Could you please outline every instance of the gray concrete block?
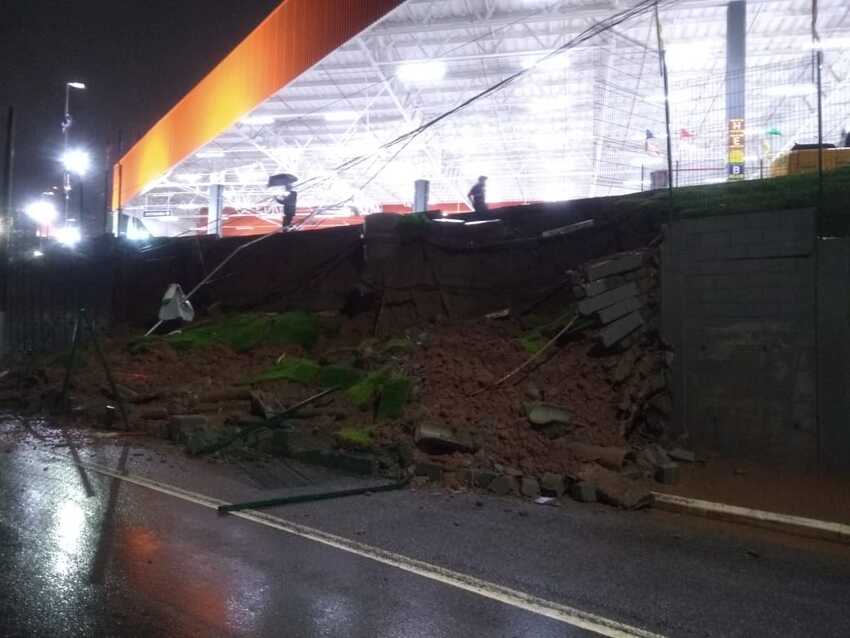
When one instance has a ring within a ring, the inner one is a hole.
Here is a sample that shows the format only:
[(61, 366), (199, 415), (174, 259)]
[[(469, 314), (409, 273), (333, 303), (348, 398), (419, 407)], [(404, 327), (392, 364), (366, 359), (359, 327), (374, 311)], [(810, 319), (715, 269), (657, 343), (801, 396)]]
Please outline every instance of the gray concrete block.
[(607, 325), (620, 318), (632, 312), (639, 310), (643, 305), (635, 296), (622, 301), (599, 312), (599, 317), (603, 324)]
[(584, 300), (579, 303), (578, 308), (579, 312), (584, 316), (588, 316), (628, 298), (637, 296), (640, 293), (635, 283), (630, 283), (623, 286)]
[(494, 493), (501, 496), (506, 496), (512, 494), (516, 494), (518, 491), (518, 484), (516, 478), (509, 476), (502, 475), (493, 480), (489, 486), (489, 490)]
[(644, 321), (639, 312), (634, 312), (616, 321), (600, 331), (599, 336), (604, 346), (608, 348), (614, 345), (643, 325)]
[(570, 488), (570, 494), (572, 498), (580, 502), (587, 503), (597, 502), (598, 498), (596, 486), (591, 483), (582, 481), (580, 482), (573, 483)]
[(537, 498), (541, 495), (540, 485), (536, 478), (526, 476), (522, 478), (520, 488), (522, 495), (531, 498)]
[(623, 273), (638, 269), (642, 265), (643, 257), (643, 253), (636, 253), (623, 256), (599, 263), (588, 266), (585, 270), (588, 280), (593, 281), (621, 273)]
[(560, 497), (565, 493), (566, 488), (564, 475), (552, 473), (547, 473), (542, 477), (541, 486), (541, 490), (543, 494), (547, 496)]
[(660, 483), (666, 485), (673, 485), (679, 483), (680, 477), (679, 464), (672, 462), (659, 466), (656, 471), (656, 480)]

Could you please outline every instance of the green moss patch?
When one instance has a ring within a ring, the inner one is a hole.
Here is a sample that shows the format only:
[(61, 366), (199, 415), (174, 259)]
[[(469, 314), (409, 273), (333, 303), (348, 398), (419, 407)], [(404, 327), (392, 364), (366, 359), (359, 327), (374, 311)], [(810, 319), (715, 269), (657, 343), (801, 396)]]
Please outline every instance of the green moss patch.
[(189, 350), (207, 347), (213, 344), (221, 344), (229, 346), (238, 352), (247, 352), (261, 345), (298, 345), (308, 350), (314, 346), (320, 334), (315, 318), (307, 312), (290, 312), (281, 314), (250, 313), (233, 315), (211, 323), (188, 328), (177, 334), (167, 336), (162, 339), (178, 350)]
[(346, 394), (355, 406), (364, 410), (374, 405), (375, 402), (380, 394), (382, 387), (389, 377), (388, 371), (382, 370), (376, 372), (370, 373), (367, 377), (351, 387)]
[(362, 371), (346, 366), (333, 365), (322, 367), (319, 373), (318, 380), (319, 385), (326, 388), (338, 387), (343, 389), (347, 389), (357, 384), (363, 379), (364, 375)]
[(377, 415), (379, 419), (396, 419), (401, 417), (403, 413), (404, 407), (409, 397), (412, 385), (410, 380), (405, 377), (395, 376), (388, 379), (383, 386)]
[(285, 380), (310, 385), (316, 383), (320, 376), (322, 370), (318, 363), (309, 359), (293, 358), (286, 358), (275, 366), (251, 380), (250, 383), (259, 383), (280, 380)]
[(353, 449), (368, 449), (372, 447), (374, 439), (373, 438), (374, 428), (363, 428), (347, 427), (336, 432), (335, 437), (338, 443), (343, 447)]

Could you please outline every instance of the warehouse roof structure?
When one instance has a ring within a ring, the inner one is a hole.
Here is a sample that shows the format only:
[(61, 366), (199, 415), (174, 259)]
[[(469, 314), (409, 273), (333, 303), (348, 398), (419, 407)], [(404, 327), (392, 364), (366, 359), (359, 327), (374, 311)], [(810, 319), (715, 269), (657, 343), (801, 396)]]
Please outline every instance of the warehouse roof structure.
[[(594, 24), (630, 8), (633, 0), (287, 0), (127, 153), (114, 169), (113, 208), (142, 222), (151, 234), (172, 236), (210, 231), (211, 186), (221, 186), (225, 234), (258, 234), (278, 226), (281, 214), (267, 187), (269, 175), (286, 172), (301, 177), (299, 205), (316, 225), (379, 211), (410, 210), (416, 179), (429, 179), (431, 205), (449, 212), (466, 210), (466, 194), (477, 175), (488, 175), (490, 202), (523, 203), (622, 194), (650, 187), (649, 174), (666, 166), (664, 99), (655, 17), (646, 11), (558, 52)], [(710, 0), (673, 0), (660, 3), (660, 17), (670, 73), (671, 139), (677, 183), (705, 183), (725, 179), (727, 116), (725, 109), (727, 3)], [(816, 141), (817, 121), (813, 109), (811, 7), (807, 0), (749, 0), (746, 27), (747, 127), (746, 160), (751, 177), (791, 143)], [(824, 53), (825, 135), (837, 138), (844, 127), (850, 128), (850, 10), (844, 0), (821, 0), (818, 25)], [(452, 111), (489, 87), (525, 71), (499, 90)]]

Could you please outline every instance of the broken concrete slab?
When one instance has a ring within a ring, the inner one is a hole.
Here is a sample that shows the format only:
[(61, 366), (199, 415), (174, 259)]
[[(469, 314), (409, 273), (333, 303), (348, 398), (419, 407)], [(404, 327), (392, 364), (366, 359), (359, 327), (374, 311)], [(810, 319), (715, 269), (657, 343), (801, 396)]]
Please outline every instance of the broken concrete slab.
[(601, 501), (615, 506), (627, 509), (637, 509), (649, 506), (652, 502), (651, 492), (639, 484), (629, 480), (617, 473), (611, 471), (599, 465), (593, 465), (582, 470), (579, 474), (579, 479), (595, 484)]
[(654, 470), (667, 464), (671, 463), (671, 458), (665, 450), (660, 445), (654, 444), (646, 447), (638, 454), (637, 459), (639, 464), (644, 467)]
[(623, 467), (628, 451), (626, 448), (618, 447), (607, 447), (591, 445), (577, 442), (572, 442), (567, 444), (567, 448), (577, 457), (582, 460), (598, 462), (602, 465), (611, 469), (619, 470)]
[(597, 314), (601, 322), (606, 325), (630, 313), (637, 311), (642, 307), (642, 303), (635, 297), (630, 297), (614, 305), (604, 309)]
[(639, 312), (633, 312), (625, 317), (616, 321), (600, 331), (599, 337), (604, 347), (609, 348), (613, 346), (635, 331), (644, 324), (643, 318)]
[(556, 237), (569, 235), (595, 226), (595, 220), (591, 219), (580, 222), (548, 230), (541, 233), (541, 239), (546, 239)]
[(429, 481), (436, 483), (441, 482), (443, 475), (443, 468), (437, 464), (426, 462), (421, 462), (416, 464), (414, 472), (415, 476), (422, 476), (427, 477)]
[(473, 470), (473, 479), (475, 487), (486, 489), (500, 476), (497, 473), (485, 470)]
[(658, 467), (656, 471), (656, 480), (660, 483), (666, 485), (673, 485), (678, 483), (680, 479), (679, 465), (677, 463), (671, 462)]
[(695, 463), (697, 459), (696, 454), (692, 451), (681, 448), (675, 448), (668, 451), (669, 457), (674, 461), (690, 463)]
[(586, 266), (584, 270), (588, 280), (593, 281), (614, 275), (639, 269), (643, 262), (643, 253), (632, 253)]
[(458, 452), (473, 453), (478, 449), (469, 434), (446, 427), (430, 424), (420, 424), (416, 429), (414, 438), (418, 447), (434, 454)]
[(501, 496), (505, 496), (513, 494), (517, 494), (519, 490), (517, 478), (501, 475), (491, 482), (488, 489), (495, 494)]
[(537, 403), (526, 406), (527, 415), (531, 424), (539, 428), (555, 424), (570, 425), (573, 418), (572, 412), (566, 408), (558, 405), (541, 403)]
[(542, 494), (548, 496), (561, 497), (565, 492), (566, 488), (564, 474), (547, 473), (543, 475), (540, 486)]
[(578, 305), (579, 313), (585, 316), (589, 316), (617, 303), (631, 297), (637, 297), (639, 293), (637, 286), (633, 282), (604, 293), (582, 300)]
[(593, 503), (597, 502), (598, 498), (596, 486), (590, 482), (580, 481), (572, 484), (570, 488), (570, 494), (573, 499), (583, 503)]
[(520, 488), (522, 495), (531, 498), (538, 498), (541, 494), (540, 485), (536, 478), (526, 476), (522, 478)]

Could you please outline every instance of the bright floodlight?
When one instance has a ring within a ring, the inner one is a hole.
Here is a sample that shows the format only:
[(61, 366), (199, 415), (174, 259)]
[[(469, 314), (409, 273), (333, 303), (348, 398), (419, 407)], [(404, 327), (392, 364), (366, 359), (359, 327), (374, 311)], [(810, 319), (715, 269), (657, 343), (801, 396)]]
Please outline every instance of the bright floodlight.
[(64, 154), (62, 159), (65, 169), (69, 172), (83, 177), (89, 170), (91, 166), (91, 160), (89, 155), (85, 151), (78, 149), (68, 151)]
[(399, 67), (397, 71), (397, 75), (398, 79), (407, 84), (424, 84), (433, 83), (443, 79), (448, 71), (445, 63), (440, 61), (429, 61), (427, 62), (416, 62), (404, 64)]
[(56, 207), (50, 202), (44, 200), (40, 200), (31, 203), (24, 209), (27, 215), (38, 224), (42, 226), (50, 224), (57, 218), (58, 214)]
[(70, 82), (66, 84), (71, 88), (82, 90), (86, 89), (86, 84), (81, 82)]
[(62, 244), (69, 247), (73, 247), (81, 241), (81, 233), (78, 227), (72, 226), (65, 226), (54, 230), (54, 236), (57, 241)]
[(329, 111), (324, 114), (324, 119), (328, 122), (348, 122), (357, 120), (360, 116), (360, 114), (354, 111)]

